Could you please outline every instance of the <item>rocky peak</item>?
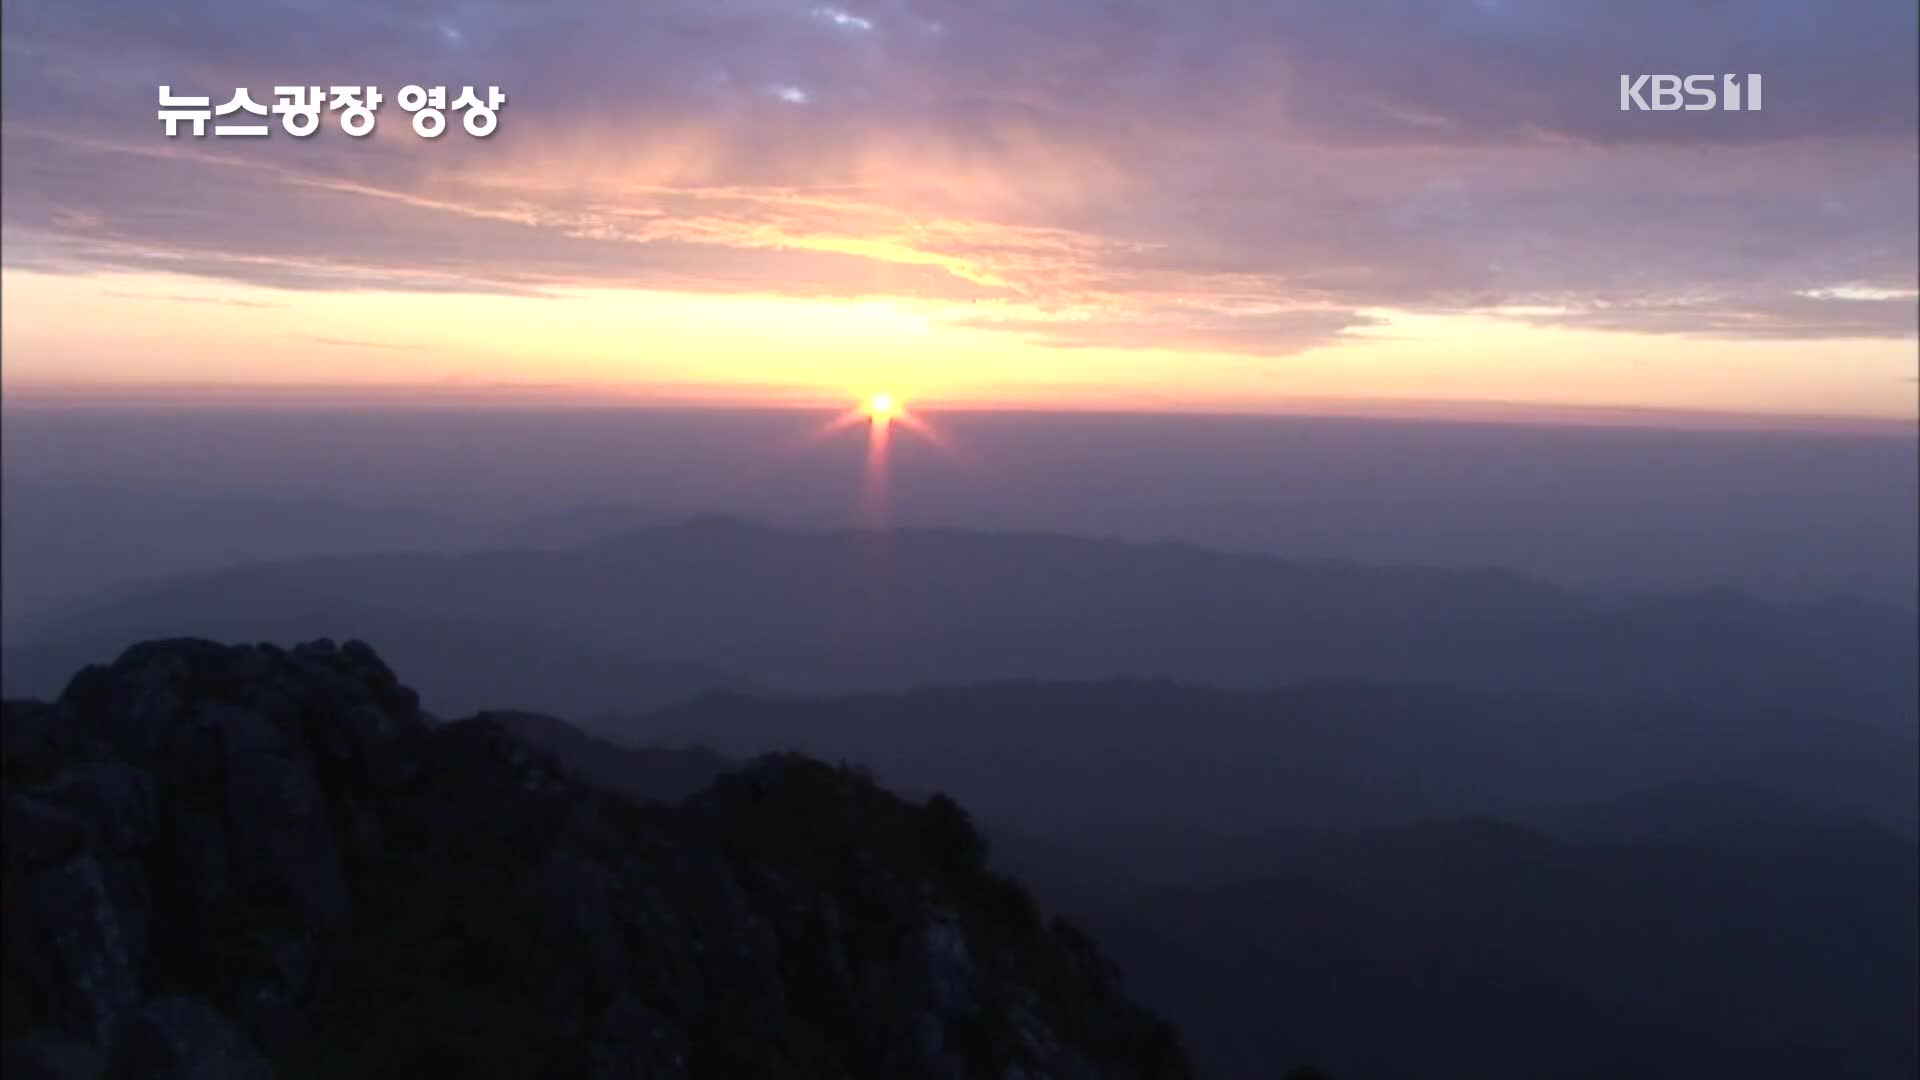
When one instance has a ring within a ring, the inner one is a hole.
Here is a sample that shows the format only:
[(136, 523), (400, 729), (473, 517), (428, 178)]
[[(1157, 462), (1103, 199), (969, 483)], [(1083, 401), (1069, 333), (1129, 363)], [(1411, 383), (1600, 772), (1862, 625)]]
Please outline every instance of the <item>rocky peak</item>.
[(987, 871), (980, 836), (950, 799), (908, 805), (856, 772), (789, 755), (752, 762), (678, 804), (648, 803), (605, 783), (588, 785), (525, 737), (526, 720), (492, 715), (438, 724), (365, 644), (316, 642), (288, 649), (154, 641), (77, 675), (57, 703), (5, 703), (5, 1063), (23, 1077), (522, 1075), (604, 1077), (1182, 1077), (1188, 1066), (1171, 1030), (1121, 996), (1117, 975), (1081, 933), (1042, 919), (1020, 886)]

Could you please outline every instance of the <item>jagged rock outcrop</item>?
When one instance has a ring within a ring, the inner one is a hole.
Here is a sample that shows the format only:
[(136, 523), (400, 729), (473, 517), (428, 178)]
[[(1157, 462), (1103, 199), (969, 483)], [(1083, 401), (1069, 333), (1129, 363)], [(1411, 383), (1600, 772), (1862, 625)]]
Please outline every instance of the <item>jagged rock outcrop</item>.
[(910, 806), (855, 773), (794, 756), (758, 760), (677, 805), (644, 803), (578, 780), (496, 717), (437, 724), (365, 644), (316, 642), (289, 650), (165, 640), (79, 673), (58, 702), (5, 704), (5, 1064), (11, 1077), (385, 1077), (396, 1076), (1018, 1078), (1185, 1077), (1188, 1066), (1172, 1031), (1121, 996), (1117, 976), (1085, 937), (1063, 923), (1044, 923), (1021, 888), (986, 871), (980, 837), (950, 800)]

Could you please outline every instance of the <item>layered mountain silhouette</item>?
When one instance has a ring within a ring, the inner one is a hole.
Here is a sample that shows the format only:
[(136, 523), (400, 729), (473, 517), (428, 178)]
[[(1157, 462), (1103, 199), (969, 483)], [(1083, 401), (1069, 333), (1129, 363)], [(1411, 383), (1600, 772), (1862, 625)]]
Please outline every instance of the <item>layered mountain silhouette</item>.
[[(1914, 726), (1920, 641), (1911, 616), (1855, 603), (1778, 608), (1725, 591), (1639, 600), (1587, 597), (1502, 572), (1292, 562), (1278, 558), (1047, 535), (910, 528), (886, 532), (793, 532), (704, 517), (563, 550), (343, 556), (247, 566), (127, 586), (14, 636), (13, 645), (43, 650), (32, 671), (74, 666), (111, 639), (121, 644), (158, 634), (198, 634), (241, 639), (367, 633), (350, 620), (399, 614), (426, 627), (497, 625), (532, 642), (566, 642), (613, 662), (709, 672), (714, 683), (810, 693), (906, 688), (924, 683), (1152, 676), (1227, 688), (1267, 689), (1311, 678), (1410, 681), (1632, 701), (1654, 698), (1791, 709), (1906, 728)], [(645, 708), (681, 690), (575, 683), (572, 700), (497, 700), (486, 703), (579, 715)], [(470, 687), (428, 687), (428, 707), (444, 710), (442, 694), (470, 702)], [(404, 627), (386, 648), (421, 651)], [(531, 667), (515, 655), (493, 654), (494, 667)], [(12, 685), (13, 692), (51, 692), (47, 686)]]
[(1002, 865), (1033, 883), (1039, 896), (1097, 933), (1146, 1001), (1180, 1026), (1202, 1074), (1232, 1079), (1270, 1076), (1269, 1060), (1315, 1060), (1340, 1077), (1689, 1077), (1908, 1076), (1920, 1065), (1915, 1016), (1920, 1013), (1920, 860), (1912, 843), (1878, 827), (1808, 812), (1750, 790), (1714, 786), (1674, 789), (1562, 812), (1571, 832), (1475, 816), (1386, 829), (1223, 838), (1194, 833), (1127, 845), (1109, 837), (996, 834)]
[(208, 571), (245, 563), (339, 554), (416, 551), (448, 553), (473, 550), (571, 547), (624, 531), (670, 524), (676, 517), (635, 506), (610, 504), (523, 515), (464, 514), (447, 510), (371, 506), (330, 498), (200, 493), (190, 490), (54, 483), (9, 475), (0, 476), (0, 615), (9, 631), (51, 614), (101, 588), (171, 574)]
[[(398, 1076), (402, 1075), (1030, 1077), (1187, 1076), (1271, 1078), (1311, 1060), (1340, 1080), (1638, 1076), (1664, 1078), (1898, 1077), (1915, 1069), (1920, 863), (1912, 839), (1848, 813), (1833, 782), (1797, 782), (1792, 770), (1863, 770), (1884, 730), (1751, 729), (1754, 757), (1739, 754), (1740, 720), (1414, 688), (1321, 685), (1274, 693), (1203, 691), (1169, 684), (1001, 685), (810, 701), (727, 695), (599, 727), (620, 743), (542, 714), (496, 711), (443, 723), (363, 644), (236, 647), (168, 640), (79, 673), (55, 703), (8, 701), (5, 716), (6, 1067), (26, 1076)], [(980, 802), (984, 835), (956, 803), (932, 789)], [(1479, 789), (1500, 812), (1460, 811)], [(1636, 787), (1669, 775), (1738, 776)]]
[(1277, 828), (1352, 828), (1471, 813), (1521, 814), (1548, 803), (1619, 798), (1651, 788), (1688, 782), (1745, 783), (1912, 833), (1920, 770), (1913, 735), (1795, 710), (1728, 709), (1693, 705), (1592, 703), (1558, 697), (1493, 695), (1431, 686), (1321, 683), (1262, 693), (1122, 680), (1095, 684), (1006, 683), (815, 699), (716, 694), (658, 712), (590, 721), (588, 728), (628, 745), (705, 745), (733, 755), (788, 750), (865, 763), (887, 781), (910, 789), (952, 791), (991, 822), (1050, 821), (1079, 828), (1183, 828), (1245, 833)]
[(1233, 692), (1124, 681), (1099, 684), (999, 684), (813, 700), (719, 695), (644, 716), (602, 719), (596, 730), (634, 745), (701, 743), (735, 755), (785, 749), (862, 762), (896, 790), (950, 790), (988, 821), (999, 864), (1107, 943), (1133, 989), (1179, 1026), (1202, 1075), (1249, 1080), (1274, 1076), (1273, 1062), (1319, 1061), (1332, 1076), (1361, 1078), (1700, 1077), (1909, 1076), (1920, 1061), (1920, 855), (1915, 849), (1916, 756), (1910, 736), (1807, 714), (1488, 695), (1433, 687), (1321, 683), (1278, 692)]
[[(7, 706), (8, 923), (8, 1045), (9, 1061), (55, 1075), (157, 1075), (226, 1061), (242, 1075), (394, 1075), (504, 1068), (599, 1076), (1183, 1075), (1185, 1045), (1200, 1075), (1252, 1080), (1313, 1060), (1337, 1080), (1402, 1078), (1907, 1076), (1915, 1070), (1917, 689), (1913, 620), (1866, 604), (1770, 605), (1730, 592), (1635, 598), (1575, 593), (1506, 573), (1292, 561), (1170, 545), (939, 529), (799, 533), (709, 517), (577, 543), (645, 516), (613, 507), (390, 553), (334, 555), (179, 574), (111, 588), (7, 637), (5, 692), (58, 701)], [(112, 667), (73, 672), (148, 637), (376, 639), (420, 700), (363, 647), (237, 648), (174, 641), (136, 647)], [(1107, 961), (1002, 872), (1105, 944)], [(951, 801), (979, 814), (993, 851)], [(1131, 999), (1174, 1021), (1177, 1039)]]

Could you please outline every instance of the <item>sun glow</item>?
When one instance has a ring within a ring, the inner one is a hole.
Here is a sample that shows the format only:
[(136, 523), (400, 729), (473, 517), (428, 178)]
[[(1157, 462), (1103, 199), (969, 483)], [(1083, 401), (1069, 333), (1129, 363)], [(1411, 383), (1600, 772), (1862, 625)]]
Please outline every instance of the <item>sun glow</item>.
[(890, 464), (895, 431), (902, 431), (931, 448), (951, 466), (968, 472), (975, 464), (969, 456), (961, 453), (927, 415), (906, 410), (900, 397), (885, 391), (866, 394), (851, 407), (800, 436), (792, 448), (800, 451), (863, 425), (866, 429), (866, 450), (861, 499), (861, 518), (868, 527), (885, 528), (888, 520), (888, 495)]

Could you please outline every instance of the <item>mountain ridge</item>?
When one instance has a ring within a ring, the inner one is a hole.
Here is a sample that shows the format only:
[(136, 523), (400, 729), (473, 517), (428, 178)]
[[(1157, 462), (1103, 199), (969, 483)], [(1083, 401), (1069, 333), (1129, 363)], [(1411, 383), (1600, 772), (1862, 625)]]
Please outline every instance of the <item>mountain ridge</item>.
[[(1920, 736), (1796, 710), (1711, 709), (1667, 702), (1598, 703), (1555, 695), (1486, 693), (1446, 685), (1321, 681), (1264, 691), (1196, 687), (1166, 680), (1112, 680), (1095, 683), (1019, 681), (819, 697), (713, 692), (650, 712), (584, 719), (582, 728), (623, 745), (701, 745), (734, 755), (789, 749), (864, 762), (885, 780), (911, 789), (953, 791), (992, 824), (1040, 819), (1049, 805), (1063, 824), (1154, 824), (1239, 830), (1385, 825), (1424, 816), (1487, 812), (1524, 813), (1557, 800), (1603, 800), (1666, 784), (1740, 781), (1804, 798), (1831, 812), (1859, 814), (1913, 836)], [(1074, 768), (1073, 748), (1097, 747), (1099, 769)], [(1195, 791), (1192, 777), (1211, 778)]]
[(1911, 677), (1919, 638), (1911, 621), (1878, 609), (1844, 605), (1785, 609), (1728, 593), (1594, 599), (1504, 572), (1292, 562), (1270, 556), (1044, 534), (942, 530), (800, 532), (708, 518), (564, 550), (343, 557), (257, 565), (151, 583), (39, 629), (37, 641), (106, 633), (183, 632), (266, 638), (274, 621), (327, 600), (429, 620), (496, 620), (538, 635), (585, 642), (625, 661), (705, 667), (771, 691), (825, 693), (1021, 678), (1086, 681), (1133, 673), (1243, 690), (1269, 688), (1307, 679), (1438, 682), (1501, 692), (1554, 690), (1573, 695), (1780, 704), (1911, 726), (1920, 680)]
[(855, 773), (792, 755), (759, 759), (678, 802), (636, 802), (580, 782), (496, 716), (436, 723), (367, 645), (311, 642), (292, 649), (174, 640), (148, 642), (77, 674), (57, 703), (5, 702), (6, 1064), (19, 1075), (268, 1077), (470, 1075), (741, 1077), (1025, 1076), (1079, 1080), (1189, 1076), (1177, 1035), (1122, 995), (1116, 972), (1070, 924), (1045, 922), (1022, 887), (985, 869), (985, 843), (951, 799), (910, 806)]

